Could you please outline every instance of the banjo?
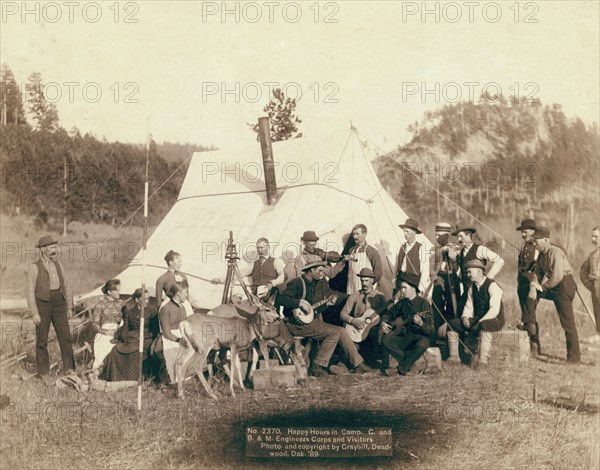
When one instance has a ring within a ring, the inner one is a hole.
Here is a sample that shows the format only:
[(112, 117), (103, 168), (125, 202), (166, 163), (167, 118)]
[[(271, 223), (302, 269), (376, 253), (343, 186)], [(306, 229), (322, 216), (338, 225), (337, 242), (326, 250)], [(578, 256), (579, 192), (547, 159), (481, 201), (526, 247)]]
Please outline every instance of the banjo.
[(310, 324), (314, 320), (315, 316), (314, 310), (330, 302), (335, 302), (337, 299), (337, 294), (332, 294), (326, 298), (314, 304), (312, 304), (310, 310), (306, 312), (300, 308), (295, 308), (292, 313), (296, 320), (303, 324)]

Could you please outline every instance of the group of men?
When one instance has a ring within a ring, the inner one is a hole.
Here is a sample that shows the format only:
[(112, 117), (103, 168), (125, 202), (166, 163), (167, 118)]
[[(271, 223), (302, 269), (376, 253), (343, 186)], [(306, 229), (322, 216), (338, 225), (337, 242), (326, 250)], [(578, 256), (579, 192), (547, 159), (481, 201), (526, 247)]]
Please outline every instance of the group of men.
[[(476, 228), (461, 224), (453, 230), (450, 224), (442, 222), (435, 225), (436, 245), (431, 253), (415, 239), (422, 232), (417, 221), (410, 218), (402, 225), (406, 241), (399, 250), (395, 272), (394, 292), (390, 300), (376, 288), (383, 275), (384, 267), (378, 249), (367, 243), (367, 227), (361, 223), (352, 228), (351, 241), (340, 255), (317, 248), (319, 238), (314, 231), (306, 231), (301, 237), (303, 248), (293, 264), (294, 274), (286, 276), (284, 263), (271, 255), (267, 238), (257, 240), (258, 260), (243, 269), (243, 274), (250, 276), (253, 293), (272, 296), (285, 317), (282, 323), (292, 336), (312, 339), (318, 342), (309, 372), (315, 376), (336, 374), (330, 367), (337, 345), (351, 372), (368, 373), (378, 366), (383, 374), (406, 374), (428, 347), (446, 342), (448, 363), (488, 364), (492, 342), (491, 335), (503, 328), (505, 321), (502, 289), (494, 279), (505, 263), (497, 253), (473, 240)], [(539, 327), (536, 318), (536, 307), (541, 298), (554, 301), (566, 337), (567, 363), (580, 363), (580, 347), (573, 309), (576, 286), (572, 268), (563, 249), (551, 243), (549, 230), (536, 224), (533, 219), (525, 219), (517, 228), (523, 239), (518, 258), (517, 292), (522, 313), (521, 328), (529, 334), (533, 353), (541, 354)], [(28, 272), (27, 298), (36, 328), (36, 361), (39, 375), (49, 372), (47, 345), (50, 323), (54, 325), (61, 351), (64, 371), (75, 368), (68, 321), (73, 307), (71, 292), (64, 268), (57, 258), (57, 243), (50, 235), (39, 239), (41, 255)], [(581, 267), (580, 276), (585, 287), (591, 291), (596, 327), (600, 334), (600, 265), (599, 228), (595, 227), (591, 236), (595, 248)], [(390, 368), (390, 355), (397, 361), (397, 368)], [(450, 241), (450, 236), (456, 236), (456, 243)], [(593, 340), (599, 342), (598, 333)]]

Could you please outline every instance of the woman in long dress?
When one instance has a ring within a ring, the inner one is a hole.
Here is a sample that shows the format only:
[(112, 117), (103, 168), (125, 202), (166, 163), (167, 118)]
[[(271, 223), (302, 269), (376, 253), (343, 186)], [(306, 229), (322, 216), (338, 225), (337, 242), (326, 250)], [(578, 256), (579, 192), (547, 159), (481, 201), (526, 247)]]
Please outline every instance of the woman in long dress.
[(120, 289), (121, 287), (119, 279), (109, 279), (101, 289), (104, 294), (102, 298), (96, 305), (93, 311), (91, 325), (95, 334), (94, 345), (94, 356), (93, 371), (97, 376), (106, 357), (110, 352), (114, 346), (113, 337), (123, 318), (123, 314), (122, 309), (123, 303), (120, 298)]
[[(124, 312), (123, 324), (115, 334), (116, 344), (106, 358), (104, 369), (100, 378), (109, 381), (137, 380), (139, 368), (139, 335), (142, 306), (142, 289), (138, 287), (132, 296), (135, 304)], [(143, 312), (144, 318), (143, 365), (144, 376), (148, 377), (152, 373), (150, 364), (149, 349), (152, 342), (158, 333), (158, 315), (155, 307), (148, 305), (148, 296), (146, 292)]]

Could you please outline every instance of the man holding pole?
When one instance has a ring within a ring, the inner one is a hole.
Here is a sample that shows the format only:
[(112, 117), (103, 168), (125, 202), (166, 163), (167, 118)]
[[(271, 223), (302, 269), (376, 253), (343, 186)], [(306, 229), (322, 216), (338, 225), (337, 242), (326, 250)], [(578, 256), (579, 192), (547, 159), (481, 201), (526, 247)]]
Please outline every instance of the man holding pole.
[(36, 326), (36, 359), (37, 371), (39, 378), (48, 375), (50, 369), (49, 356), (47, 347), (50, 324), (53, 324), (60, 348), (64, 373), (75, 369), (75, 363), (68, 319), (73, 315), (73, 301), (72, 292), (63, 266), (58, 260), (58, 242), (48, 235), (40, 237), (37, 245), (41, 254), (39, 259), (32, 265), (27, 278), (27, 288), (26, 297), (33, 321)]
[(576, 286), (573, 276), (573, 270), (563, 250), (557, 246), (550, 244), (550, 230), (545, 227), (538, 227), (532, 236), (540, 253), (538, 260), (537, 277), (531, 284), (529, 296), (532, 300), (539, 298), (552, 300), (556, 306), (561, 325), (565, 332), (567, 355), (567, 363), (576, 364), (580, 362), (580, 348), (578, 334), (575, 322), (573, 307), (573, 301), (576, 291)]
[(583, 284), (591, 293), (596, 330), (596, 334), (589, 340), (594, 343), (600, 343), (600, 245), (600, 227), (596, 226), (592, 232), (592, 243), (595, 247), (581, 267), (580, 272), (580, 277)]

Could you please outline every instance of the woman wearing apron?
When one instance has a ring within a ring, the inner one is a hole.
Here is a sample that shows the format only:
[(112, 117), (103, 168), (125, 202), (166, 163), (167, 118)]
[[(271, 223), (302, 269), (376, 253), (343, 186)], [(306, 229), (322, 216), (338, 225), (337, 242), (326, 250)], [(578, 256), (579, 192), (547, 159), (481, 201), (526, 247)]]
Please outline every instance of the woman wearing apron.
[(102, 365), (106, 357), (114, 347), (112, 341), (115, 332), (122, 321), (123, 316), (122, 311), (123, 302), (120, 299), (120, 281), (117, 279), (109, 279), (101, 289), (104, 295), (93, 310), (92, 326), (96, 334), (94, 341), (94, 357), (93, 370), (97, 376)]
[(175, 364), (179, 351), (179, 343), (181, 334), (179, 330), (179, 325), (187, 316), (184, 304), (187, 299), (187, 283), (180, 282), (176, 282), (170, 285), (167, 295), (169, 297), (159, 311), (159, 318), (162, 335), (165, 366), (171, 383), (176, 383), (174, 370)]

